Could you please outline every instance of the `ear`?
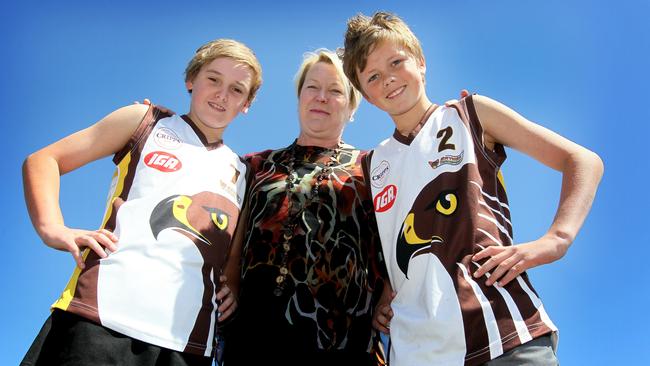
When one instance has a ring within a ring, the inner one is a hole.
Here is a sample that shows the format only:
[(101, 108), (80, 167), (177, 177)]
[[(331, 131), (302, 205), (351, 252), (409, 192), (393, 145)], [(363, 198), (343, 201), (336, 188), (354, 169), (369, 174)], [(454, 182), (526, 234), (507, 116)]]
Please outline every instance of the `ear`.
[(250, 107), (251, 103), (252, 102), (248, 101), (246, 102), (245, 102), (240, 111), (241, 113), (246, 114), (247, 114)]
[(424, 56), (418, 60), (418, 68), (423, 78), (426, 73), (426, 63), (424, 57)]
[(193, 89), (193, 85), (192, 81), (186, 81), (185, 83), (187, 91), (191, 93), (192, 89)]

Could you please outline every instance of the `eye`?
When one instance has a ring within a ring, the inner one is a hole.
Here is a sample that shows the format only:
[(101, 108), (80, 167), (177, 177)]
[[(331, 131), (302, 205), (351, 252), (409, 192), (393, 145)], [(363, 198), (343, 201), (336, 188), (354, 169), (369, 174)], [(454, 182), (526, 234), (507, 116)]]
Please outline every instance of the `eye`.
[(378, 76), (378, 74), (374, 74), (372, 75), (368, 78), (367, 83), (370, 83), (376, 80), (377, 80)]
[(403, 60), (401, 59), (397, 59), (393, 61), (392, 60), (391, 64), (393, 67), (397, 66), (401, 64)]
[(241, 88), (235, 87), (232, 89), (235, 93), (239, 94), (243, 94), (243, 90)]
[(208, 213), (212, 222), (213, 222), (218, 229), (223, 230), (227, 229), (229, 222), (229, 215), (224, 212), (216, 208), (208, 207), (206, 206), (202, 206)]
[(439, 194), (436, 200), (435, 207), (438, 212), (446, 216), (452, 215), (457, 209), (458, 205), (458, 200), (456, 195), (451, 191), (444, 191)]
[(331, 89), (330, 91), (332, 94), (341, 95), (343, 94), (342, 90), (338, 89)]

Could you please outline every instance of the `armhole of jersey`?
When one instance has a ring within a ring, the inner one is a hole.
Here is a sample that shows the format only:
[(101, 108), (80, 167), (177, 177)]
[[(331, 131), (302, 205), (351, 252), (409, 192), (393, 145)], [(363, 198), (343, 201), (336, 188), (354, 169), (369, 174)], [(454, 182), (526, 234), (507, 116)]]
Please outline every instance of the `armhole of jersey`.
[(503, 145), (498, 143), (494, 144), (494, 150), (491, 150), (486, 147), (484, 143), (484, 135), (483, 128), (475, 108), (472, 94), (460, 100), (460, 104), (469, 124), (475, 144), (479, 146), (484, 155), (490, 163), (494, 165), (498, 169), (506, 159), (506, 153)]
[(244, 186), (244, 191), (243, 200), (240, 208), (240, 212), (244, 211), (244, 206), (248, 204), (250, 191), (250, 187), (252, 183), (253, 171), (251, 168), (252, 165), (243, 157), (239, 156), (240, 160), (245, 167), (246, 171), (244, 179), (245, 179)]
[(370, 173), (370, 167), (372, 156), (374, 152), (374, 150), (369, 150), (363, 157), (361, 162), (362, 166), (363, 174), (365, 183), (368, 188), (368, 192), (370, 193), (371, 199), (372, 201), (372, 189)]
[(136, 150), (141, 143), (146, 140), (146, 135), (147, 137), (159, 119), (161, 119), (161, 111), (153, 105), (151, 105), (143, 117), (137, 128), (131, 136), (125, 146), (116, 153), (113, 157), (114, 164), (118, 165), (125, 156), (130, 152)]

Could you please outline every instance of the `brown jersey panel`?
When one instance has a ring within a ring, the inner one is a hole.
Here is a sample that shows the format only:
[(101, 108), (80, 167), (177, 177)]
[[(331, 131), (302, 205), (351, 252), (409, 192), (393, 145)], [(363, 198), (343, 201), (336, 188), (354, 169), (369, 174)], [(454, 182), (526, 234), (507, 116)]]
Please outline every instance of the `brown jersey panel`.
[(196, 246), (203, 258), (202, 275), (204, 292), (202, 301), (203, 305), (199, 311), (193, 328), (190, 334), (186, 348), (186, 352), (205, 350), (205, 345), (210, 343), (209, 339), (211, 319), (216, 310), (213, 304), (213, 299), (218, 291), (213, 282), (218, 283), (230, 246), (232, 237), (238, 220), (239, 210), (231, 201), (218, 194), (204, 191), (191, 196), (183, 195), (174, 195), (162, 201), (153, 209), (150, 221), (151, 228), (155, 237), (164, 230), (174, 230), (190, 239)]
[(74, 313), (89, 319), (101, 325), (99, 317), (97, 303), (97, 278), (99, 270), (99, 256), (93, 251), (88, 249), (89, 252), (85, 260), (85, 267), (81, 272), (78, 279), (74, 294), (67, 311)]

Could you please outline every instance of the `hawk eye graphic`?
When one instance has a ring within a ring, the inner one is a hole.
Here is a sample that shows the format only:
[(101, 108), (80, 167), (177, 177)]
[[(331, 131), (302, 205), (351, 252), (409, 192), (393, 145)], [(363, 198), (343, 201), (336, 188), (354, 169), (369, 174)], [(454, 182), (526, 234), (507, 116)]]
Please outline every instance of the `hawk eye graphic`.
[(210, 215), (210, 217), (213, 223), (221, 230), (225, 230), (228, 226), (229, 218), (228, 220), (228, 215), (226, 214), (222, 211), (221, 210), (209, 207), (203, 206), (203, 207)]
[(458, 204), (457, 196), (451, 191), (445, 191), (440, 193), (436, 201), (435, 206), (436, 210), (440, 213), (446, 216), (452, 215), (456, 211)]

